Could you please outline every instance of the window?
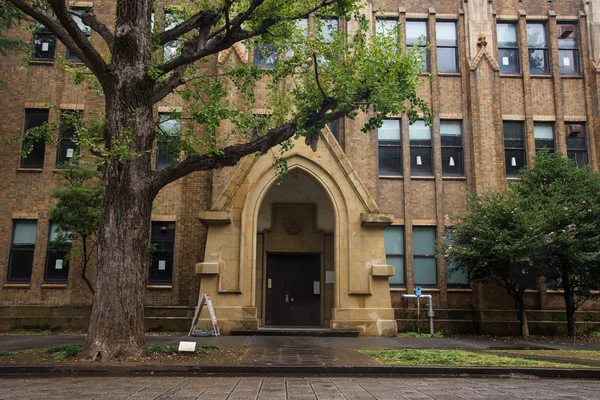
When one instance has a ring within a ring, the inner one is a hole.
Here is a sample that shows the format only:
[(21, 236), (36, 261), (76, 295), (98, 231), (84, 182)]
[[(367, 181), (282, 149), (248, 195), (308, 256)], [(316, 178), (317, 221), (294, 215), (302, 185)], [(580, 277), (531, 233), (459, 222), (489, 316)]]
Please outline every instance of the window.
[(339, 120), (335, 120), (327, 124), (332, 133), (335, 138), (339, 141)]
[(576, 75), (580, 74), (579, 52), (578, 45), (578, 41), (576, 31), (576, 25), (570, 24), (558, 24), (557, 28), (559, 33), (558, 44), (559, 62), (561, 74), (570, 75)]
[(175, 235), (175, 222), (152, 222), (151, 235), (152, 252), (149, 275), (149, 283), (157, 283), (168, 284), (172, 283), (173, 262)]
[[(70, 235), (66, 235), (58, 230), (58, 226), (51, 221), (50, 225), (44, 278), (44, 281), (49, 282), (66, 282), (68, 278), (69, 263), (66, 258), (70, 250)], [(61, 242), (56, 242), (58, 238)], [(59, 233), (61, 234), (59, 239)]]
[(398, 20), (394, 19), (376, 18), (376, 35), (381, 37), (388, 36), (392, 38), (396, 44), (398, 41)]
[(13, 282), (30, 282), (33, 263), (37, 224), (37, 220), (13, 220), (13, 226), (12, 239), (9, 257), (8, 274), (7, 280)]
[(414, 285), (420, 285), (433, 286), (437, 285), (437, 269), (435, 253), (436, 234), (435, 227), (413, 227), (413, 249), (414, 271)]
[(506, 74), (516, 74), (520, 73), (517, 25), (514, 23), (498, 23), (497, 26), (498, 53), (500, 68), (500, 72)]
[[(449, 287), (454, 287), (459, 286), (464, 287), (470, 285), (469, 277), (467, 272), (457, 269), (457, 264), (454, 262), (446, 261), (446, 281)], [(446, 245), (453, 245), (452, 233), (450, 231), (446, 231), (446, 235), (445, 240)]]
[(442, 73), (451, 73), (459, 71), (458, 58), (458, 45), (456, 23), (454, 22), (437, 22), (436, 27), (437, 64), (438, 71)]
[(257, 42), (255, 43), (254, 58), (254, 65), (258, 67), (265, 68), (274, 68), (277, 64), (277, 47), (269, 43), (264, 43), (260, 44)]
[(504, 137), (505, 157), (506, 175), (510, 177), (518, 176), (519, 169), (525, 165), (525, 151), (524, 128), (523, 122), (513, 122), (505, 121), (503, 125)]
[(61, 111), (59, 135), (59, 139), (57, 151), (56, 164), (57, 167), (63, 167), (77, 154), (77, 143), (74, 141), (75, 137), (76, 126), (81, 115), (81, 111), (66, 110)]
[(157, 138), (158, 146), (156, 160), (156, 169), (162, 169), (177, 163), (179, 158), (179, 148), (178, 144), (180, 136), (180, 122), (178, 118), (171, 114), (159, 113), (159, 118)]
[[(77, 16), (72, 16), (72, 17), (87, 40), (89, 40), (91, 31), (90, 27), (84, 24), (82, 20)], [(66, 58), (71, 61), (80, 62), (80, 60), (77, 56), (73, 54), (67, 48), (67, 53)], [(86, 8), (79, 8), (73, 7), (72, 10), (79, 11), (86, 11), (90, 9)]]
[[(30, 151), (26, 157), (21, 157), (20, 164), (20, 168), (43, 168), (45, 153), (45, 141), (43, 138), (32, 143), (31, 153)], [(36, 109), (25, 109), (25, 119), (24, 132), (26, 132), (30, 129), (40, 127), (48, 122), (48, 110)], [(23, 151), (30, 145), (23, 141)]]
[(319, 18), (319, 32), (318, 39), (325, 43), (330, 43), (334, 41), (334, 35), (339, 29), (339, 22), (337, 18)]
[(44, 25), (40, 25), (37, 30), (34, 37), (34, 49), (33, 60), (48, 61), (53, 61), (55, 57), (56, 42), (56, 38)]
[[(172, 59), (176, 56), (178, 50), (179, 44), (179, 40), (174, 40), (169, 42), (164, 45), (164, 60), (168, 61)], [(172, 29), (182, 22), (180, 17), (171, 12), (167, 11), (165, 14), (165, 31)]]
[(431, 128), (425, 125), (424, 120), (417, 120), (414, 124), (410, 125), (409, 129), (410, 151), (410, 155), (411, 175), (432, 175), (432, 158), (431, 135)]
[(464, 175), (462, 134), (461, 123), (458, 121), (440, 121), (441, 150), (442, 158), (442, 171), (443, 175), (454, 176), (460, 176)]
[(429, 71), (429, 56), (427, 48), (428, 41), (427, 26), (427, 21), (406, 21), (406, 42), (407, 46), (417, 46), (421, 49), (423, 53), (424, 59), (423, 71), (425, 72)]
[(395, 275), (389, 278), (390, 285), (397, 286), (405, 285), (404, 251), (404, 228), (401, 226), (391, 226), (383, 229), (385, 251), (386, 253), (386, 263), (395, 267)]
[(531, 23), (527, 25), (527, 35), (529, 50), (529, 61), (530, 73), (534, 75), (537, 74), (549, 74), (548, 53), (545, 24), (539, 23)]
[(548, 149), (549, 151), (553, 152), (555, 148), (554, 131), (554, 123), (534, 123), (534, 133), (536, 152), (538, 152), (543, 149)]
[(578, 167), (582, 167), (588, 164), (587, 144), (585, 124), (581, 123), (565, 123), (565, 130), (567, 137), (566, 141), (567, 143), (567, 157), (575, 161), (575, 162)]
[[(308, 18), (306, 17), (302, 18), (295, 21), (296, 29), (301, 32), (302, 36), (308, 36)], [(290, 58), (294, 56), (294, 51), (292, 50), (288, 50), (285, 54), (285, 58)]]
[(402, 159), (401, 136), (401, 120), (384, 120), (382, 125), (378, 130), (379, 162), (379, 173), (382, 175), (402, 175), (403, 170)]

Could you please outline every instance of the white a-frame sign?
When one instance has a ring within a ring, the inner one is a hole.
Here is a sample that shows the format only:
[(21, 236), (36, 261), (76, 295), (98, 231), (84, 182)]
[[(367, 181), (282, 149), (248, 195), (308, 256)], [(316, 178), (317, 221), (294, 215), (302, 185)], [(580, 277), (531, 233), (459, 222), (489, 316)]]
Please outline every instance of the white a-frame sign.
[[(187, 337), (196, 336), (220, 336), (220, 333), (218, 325), (218, 321), (216, 317), (210, 296), (206, 294), (202, 294), (199, 299), (199, 301), (192, 323), (190, 330)], [(196, 326), (197, 324), (202, 310), (205, 305), (208, 307), (208, 311), (212, 322), (213, 327), (212, 331), (208, 331), (196, 330)]]

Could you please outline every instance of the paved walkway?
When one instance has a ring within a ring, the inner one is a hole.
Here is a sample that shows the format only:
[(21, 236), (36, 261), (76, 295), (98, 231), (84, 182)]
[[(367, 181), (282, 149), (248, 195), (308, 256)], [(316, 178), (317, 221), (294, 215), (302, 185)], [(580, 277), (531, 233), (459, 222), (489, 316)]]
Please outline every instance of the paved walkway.
[(419, 399), (423, 400), (432, 399), (440, 400), (451, 399), (538, 399), (542, 400), (567, 399), (600, 399), (600, 381), (535, 379), (411, 378), (259, 378), (253, 377), (237, 378), (135, 377), (111, 378), (104, 377), (84, 378), (58, 378), (50, 379), (0, 379), (0, 399), (14, 400), (25, 399), (30, 400), (39, 399), (50, 400), (59, 399), (80, 400), (137, 399), (159, 399), (182, 400), (186, 399), (229, 400), (266, 400), (287, 399), (291, 400), (334, 399), (375, 399), (386, 400)]

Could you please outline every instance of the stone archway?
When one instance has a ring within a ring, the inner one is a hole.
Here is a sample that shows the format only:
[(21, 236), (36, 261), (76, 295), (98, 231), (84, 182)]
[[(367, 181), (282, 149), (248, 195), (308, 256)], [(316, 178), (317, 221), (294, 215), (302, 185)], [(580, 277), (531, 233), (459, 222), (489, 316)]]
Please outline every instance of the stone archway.
[[(290, 171), (300, 171), (319, 185), (330, 199), (334, 216), (333, 265), (334, 292), (332, 317), (329, 324), (332, 329), (356, 329), (366, 335), (391, 335), (397, 331), (392, 309), (387, 278), (393, 274), (393, 267), (386, 264), (382, 228), (391, 222), (389, 216), (380, 214), (379, 209), (368, 193), (331, 133), (327, 131), (321, 136), (319, 149), (315, 152), (298, 142), (286, 157)], [(202, 275), (200, 293), (210, 293), (222, 328), (225, 332), (235, 329), (258, 329), (261, 320), (257, 308), (257, 289), (256, 284), (258, 215), (265, 196), (278, 179), (273, 168), (271, 158), (254, 156), (246, 159), (241, 163), (221, 197), (215, 203), (212, 210), (200, 212), (199, 217), (208, 228), (208, 236), (204, 262), (197, 264), (196, 271)]]

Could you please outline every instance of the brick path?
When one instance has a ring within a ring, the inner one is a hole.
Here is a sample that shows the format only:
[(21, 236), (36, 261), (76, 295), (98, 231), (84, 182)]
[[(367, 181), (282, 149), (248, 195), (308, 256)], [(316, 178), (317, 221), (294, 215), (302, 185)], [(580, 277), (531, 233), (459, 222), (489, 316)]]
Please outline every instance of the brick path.
[(48, 379), (0, 379), (0, 399), (42, 399), (46, 400), (61, 399), (76, 400), (127, 399), (131, 400), (158, 399), (256, 400), (288, 399), (292, 400), (325, 399), (387, 399), (391, 400), (406, 399), (538, 399), (542, 400), (565, 399), (600, 399), (600, 381), (591, 381), (535, 379), (409, 378), (271, 378), (249, 377), (240, 378), (228, 377), (131, 377), (57, 378)]

